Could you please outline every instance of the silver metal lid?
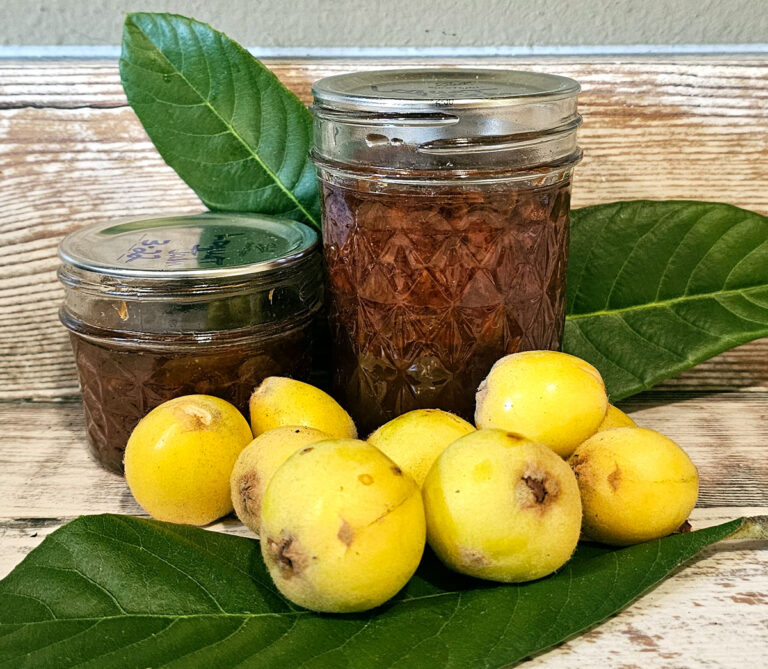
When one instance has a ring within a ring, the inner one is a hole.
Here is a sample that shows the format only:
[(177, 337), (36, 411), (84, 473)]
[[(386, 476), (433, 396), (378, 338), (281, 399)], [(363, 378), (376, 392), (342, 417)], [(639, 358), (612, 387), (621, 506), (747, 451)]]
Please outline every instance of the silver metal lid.
[(562, 76), (524, 71), (480, 69), (404, 69), (361, 72), (331, 76), (320, 80), (312, 88), (316, 105), (340, 109), (394, 113), (405, 111), (409, 113), (462, 108), (528, 104), (545, 98), (549, 100), (576, 96), (581, 88), (577, 81)]
[(318, 243), (318, 234), (307, 226), (297, 222), (272, 217), (237, 214), (206, 213), (206, 214), (98, 224), (83, 228), (65, 237), (58, 249), (59, 256), (64, 264), (86, 272), (111, 277), (120, 277), (128, 281), (153, 279), (165, 281), (197, 279), (204, 280), (247, 278), (291, 265), (312, 253)]
[(312, 156), (319, 165), (331, 169), (346, 166), (395, 172), (399, 170), (513, 170), (562, 162), (576, 162), (580, 156), (575, 136), (582, 119), (577, 112), (578, 83), (570, 78), (541, 73), (509, 70), (425, 68), (360, 72), (329, 77), (314, 83), (315, 144)]

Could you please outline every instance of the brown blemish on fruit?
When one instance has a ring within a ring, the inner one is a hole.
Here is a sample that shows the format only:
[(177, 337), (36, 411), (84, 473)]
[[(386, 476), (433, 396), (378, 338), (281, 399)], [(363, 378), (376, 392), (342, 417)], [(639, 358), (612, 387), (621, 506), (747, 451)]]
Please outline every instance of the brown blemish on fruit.
[(401, 469), (396, 465), (392, 465), (391, 469), (396, 476), (402, 476), (403, 474)]
[(462, 563), (471, 566), (481, 567), (490, 566), (492, 563), (485, 555), (476, 550), (459, 547), (459, 553)]
[(617, 490), (621, 483), (622, 475), (620, 468), (619, 469), (618, 464), (613, 471), (608, 475), (607, 480), (609, 484), (614, 491)]
[(344, 519), (342, 519), (342, 523), (337, 534), (338, 539), (348, 547), (350, 546), (355, 537), (355, 533), (353, 529), (349, 523)]
[(560, 491), (560, 487), (559, 482), (552, 477), (549, 473), (535, 466), (530, 466), (526, 468), (518, 486), (518, 497), (520, 500), (522, 508), (534, 508), (545, 509), (556, 499)]
[(241, 476), (238, 484), (238, 488), (241, 504), (248, 514), (256, 517), (260, 515), (261, 503), (261, 498), (257, 495), (259, 480), (258, 475), (252, 470)]
[(301, 552), (294, 537), (288, 535), (275, 539), (271, 537), (267, 537), (267, 555), (278, 567), (281, 575), (284, 579), (288, 580), (294, 576), (300, 575), (307, 566), (307, 556)]
[(302, 455), (310, 452), (315, 449), (313, 448), (315, 447), (309, 447), (302, 449), (300, 452)]
[(588, 457), (581, 455), (574, 455), (568, 460), (569, 464), (577, 479), (588, 483), (591, 477), (590, 474)]
[(372, 485), (374, 481), (373, 477), (369, 474), (362, 474), (358, 476), (358, 480), (364, 485), (368, 486)]

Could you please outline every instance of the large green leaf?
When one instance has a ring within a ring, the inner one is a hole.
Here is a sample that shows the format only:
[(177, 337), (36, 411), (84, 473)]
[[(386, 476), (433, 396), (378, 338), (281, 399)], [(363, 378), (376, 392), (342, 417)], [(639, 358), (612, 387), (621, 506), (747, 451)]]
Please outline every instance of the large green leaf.
[(731, 347), (768, 335), (768, 217), (724, 204), (683, 201), (631, 201), (589, 207), (572, 212), (572, 236), (567, 287), (568, 297), (564, 349), (593, 363), (604, 375), (611, 399), (617, 400), (645, 389)]
[[(768, 334), (768, 218), (721, 203), (632, 201), (574, 210), (568, 286), (568, 309), (563, 348), (594, 363), (602, 372), (613, 401), (634, 394), (727, 349)], [(319, 227), (319, 202), (314, 171), (308, 154), (311, 142), (311, 116), (302, 103), (266, 68), (238, 44), (206, 25), (174, 14), (130, 14), (125, 21), (121, 75), (127, 97), (162, 156), (210, 207), (295, 217)]]
[(123, 516), (85, 516), (52, 533), (0, 585), (0, 665), (12, 667), (174, 667), (231, 666), (245, 661), (249, 667), (448, 667), (504, 667), (559, 643), (614, 614), (711, 543), (739, 532), (756, 537), (763, 528), (747, 519), (618, 550), (582, 544), (571, 561), (554, 576), (525, 585), (495, 585), (457, 576), (428, 556), (408, 586), (390, 603), (372, 613), (340, 616), (318, 615), (292, 606), (276, 592), (263, 565), (257, 541), (204, 530)]
[(309, 158), (312, 135), (312, 116), (298, 98), (281, 84), (274, 74), (238, 44), (206, 24), (181, 16), (168, 14), (136, 13), (127, 15), (124, 27), (120, 74), (127, 98), (162, 157), (195, 191), (210, 209), (255, 212), (295, 218), (319, 227), (319, 200), (314, 167)]

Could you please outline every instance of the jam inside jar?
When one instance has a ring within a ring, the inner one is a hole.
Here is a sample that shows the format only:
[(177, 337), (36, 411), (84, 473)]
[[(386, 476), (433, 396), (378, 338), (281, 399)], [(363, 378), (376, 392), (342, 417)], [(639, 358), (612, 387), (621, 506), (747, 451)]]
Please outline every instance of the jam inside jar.
[(186, 394), (210, 394), (231, 402), (247, 416), (248, 400), (253, 390), (265, 377), (275, 375), (309, 379), (311, 352), (322, 296), (321, 263), (315, 232), (298, 223), (263, 217), (209, 214), (205, 215), (92, 226), (73, 233), (60, 244), (61, 267), (58, 274), (67, 291), (60, 318), (70, 333), (83, 399), (88, 444), (94, 456), (105, 467), (121, 474), (124, 449), (134, 427), (147, 412), (165, 401)]
[(403, 70), (362, 73), (328, 78), (315, 84), (315, 149), (323, 206), (323, 243), (327, 277), (329, 317), (334, 347), (334, 389), (363, 433), (404, 412), (420, 408), (441, 408), (472, 419), (476, 389), (495, 361), (506, 354), (524, 350), (560, 348), (564, 323), (571, 175), (581, 155), (574, 138), (580, 119), (576, 111), (577, 84), (570, 79), (532, 73), (478, 70)]

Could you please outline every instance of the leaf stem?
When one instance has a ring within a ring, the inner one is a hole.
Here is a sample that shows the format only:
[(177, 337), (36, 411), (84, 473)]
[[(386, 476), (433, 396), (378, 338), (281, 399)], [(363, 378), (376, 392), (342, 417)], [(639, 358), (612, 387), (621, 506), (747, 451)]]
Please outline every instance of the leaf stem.
[(757, 516), (744, 518), (741, 527), (731, 534), (727, 539), (768, 541), (768, 514), (761, 516)]

